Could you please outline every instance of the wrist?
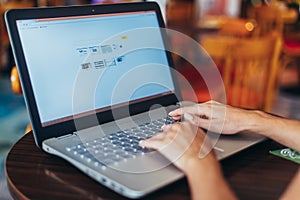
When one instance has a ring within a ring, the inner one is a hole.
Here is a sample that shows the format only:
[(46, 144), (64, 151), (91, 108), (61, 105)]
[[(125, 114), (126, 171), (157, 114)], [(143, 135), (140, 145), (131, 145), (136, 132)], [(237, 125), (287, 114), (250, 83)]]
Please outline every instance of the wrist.
[(266, 135), (269, 131), (271, 127), (269, 125), (274, 126), (274, 119), (268, 114), (262, 111), (258, 110), (249, 110), (248, 119), (249, 120), (246, 120), (245, 128), (244, 130), (258, 134), (265, 136), (269, 136), (267, 135)]
[(261, 111), (257, 110), (248, 110), (247, 113), (247, 117), (245, 121), (244, 120), (244, 124), (245, 122), (243, 130), (252, 132), (256, 132), (260, 123), (259, 122), (262, 115)]
[[(195, 176), (195, 174), (197, 174), (201, 176), (204, 174), (210, 173), (215, 174), (216, 172), (220, 172), (220, 166), (214, 154), (213, 150), (212, 148), (212, 152), (208, 153), (205, 157), (201, 158), (199, 157), (193, 158), (186, 160), (185, 165), (185, 166), (183, 169), (184, 172), (188, 178), (191, 177)], [(200, 174), (203, 173), (202, 175)]]
[[(193, 159), (188, 160), (185, 166), (187, 170), (185, 172), (189, 185), (191, 189), (191, 193), (192, 199), (236, 199), (234, 194), (231, 190), (226, 181), (224, 177), (220, 166), (213, 152), (211, 152), (203, 158)], [(218, 192), (215, 192), (217, 188)]]

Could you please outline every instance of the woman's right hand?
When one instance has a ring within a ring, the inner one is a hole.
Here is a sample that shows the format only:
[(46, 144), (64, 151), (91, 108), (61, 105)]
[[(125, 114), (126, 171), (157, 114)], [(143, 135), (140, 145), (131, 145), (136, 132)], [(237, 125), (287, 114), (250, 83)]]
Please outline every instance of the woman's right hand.
[(222, 104), (218, 102), (212, 100), (207, 102), (203, 103), (196, 104), (192, 106), (188, 106), (177, 109), (168, 114), (176, 120), (182, 118), (197, 126), (216, 133), (230, 134), (234, 134), (238, 132), (248, 130), (252, 122), (254, 112)]

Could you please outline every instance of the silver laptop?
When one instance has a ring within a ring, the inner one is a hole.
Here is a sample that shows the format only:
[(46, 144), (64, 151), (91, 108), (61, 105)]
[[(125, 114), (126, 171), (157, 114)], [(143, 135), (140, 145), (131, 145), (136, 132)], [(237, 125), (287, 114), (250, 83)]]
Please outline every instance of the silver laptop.
[[(63, 158), (92, 178), (122, 195), (132, 198), (139, 198), (173, 182), (183, 177), (183, 173), (157, 152), (138, 146), (139, 141), (150, 137), (160, 131), (162, 125), (171, 121), (167, 117), (168, 112), (178, 107), (182, 101), (176, 80), (171, 56), (167, 49), (167, 39), (163, 21), (159, 8), (156, 3), (139, 3), (104, 5), (99, 5), (11, 10), (6, 13), (6, 21), (21, 81), (23, 92), (33, 128), (34, 137), (37, 145), (45, 151)], [(243, 134), (238, 137), (227, 137), (217, 142), (216, 151), (218, 158), (222, 159), (262, 140), (262, 138), (247, 134)]]

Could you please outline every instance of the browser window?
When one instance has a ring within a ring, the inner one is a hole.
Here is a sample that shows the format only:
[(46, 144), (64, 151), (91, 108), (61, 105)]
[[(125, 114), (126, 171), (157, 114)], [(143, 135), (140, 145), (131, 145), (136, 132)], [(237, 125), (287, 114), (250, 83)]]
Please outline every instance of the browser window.
[[(41, 121), (44, 126), (50, 125), (54, 122), (68, 120), (75, 115), (87, 114), (91, 111), (101, 111), (131, 101), (142, 101), (148, 98), (153, 98), (157, 96), (174, 92), (174, 87), (165, 50), (156, 15), (154, 11), (140, 12), (114, 14), (96, 15), (77, 17), (18, 20), (17, 24), (24, 50), (26, 60)], [(77, 104), (74, 105), (74, 98)]]

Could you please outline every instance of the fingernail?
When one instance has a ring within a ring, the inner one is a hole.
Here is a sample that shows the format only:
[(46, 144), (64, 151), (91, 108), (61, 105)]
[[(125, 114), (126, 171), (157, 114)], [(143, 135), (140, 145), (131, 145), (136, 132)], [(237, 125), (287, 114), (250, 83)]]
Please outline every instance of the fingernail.
[(170, 115), (174, 114), (174, 111), (170, 111), (172, 112), (169, 112), (169, 116)]

